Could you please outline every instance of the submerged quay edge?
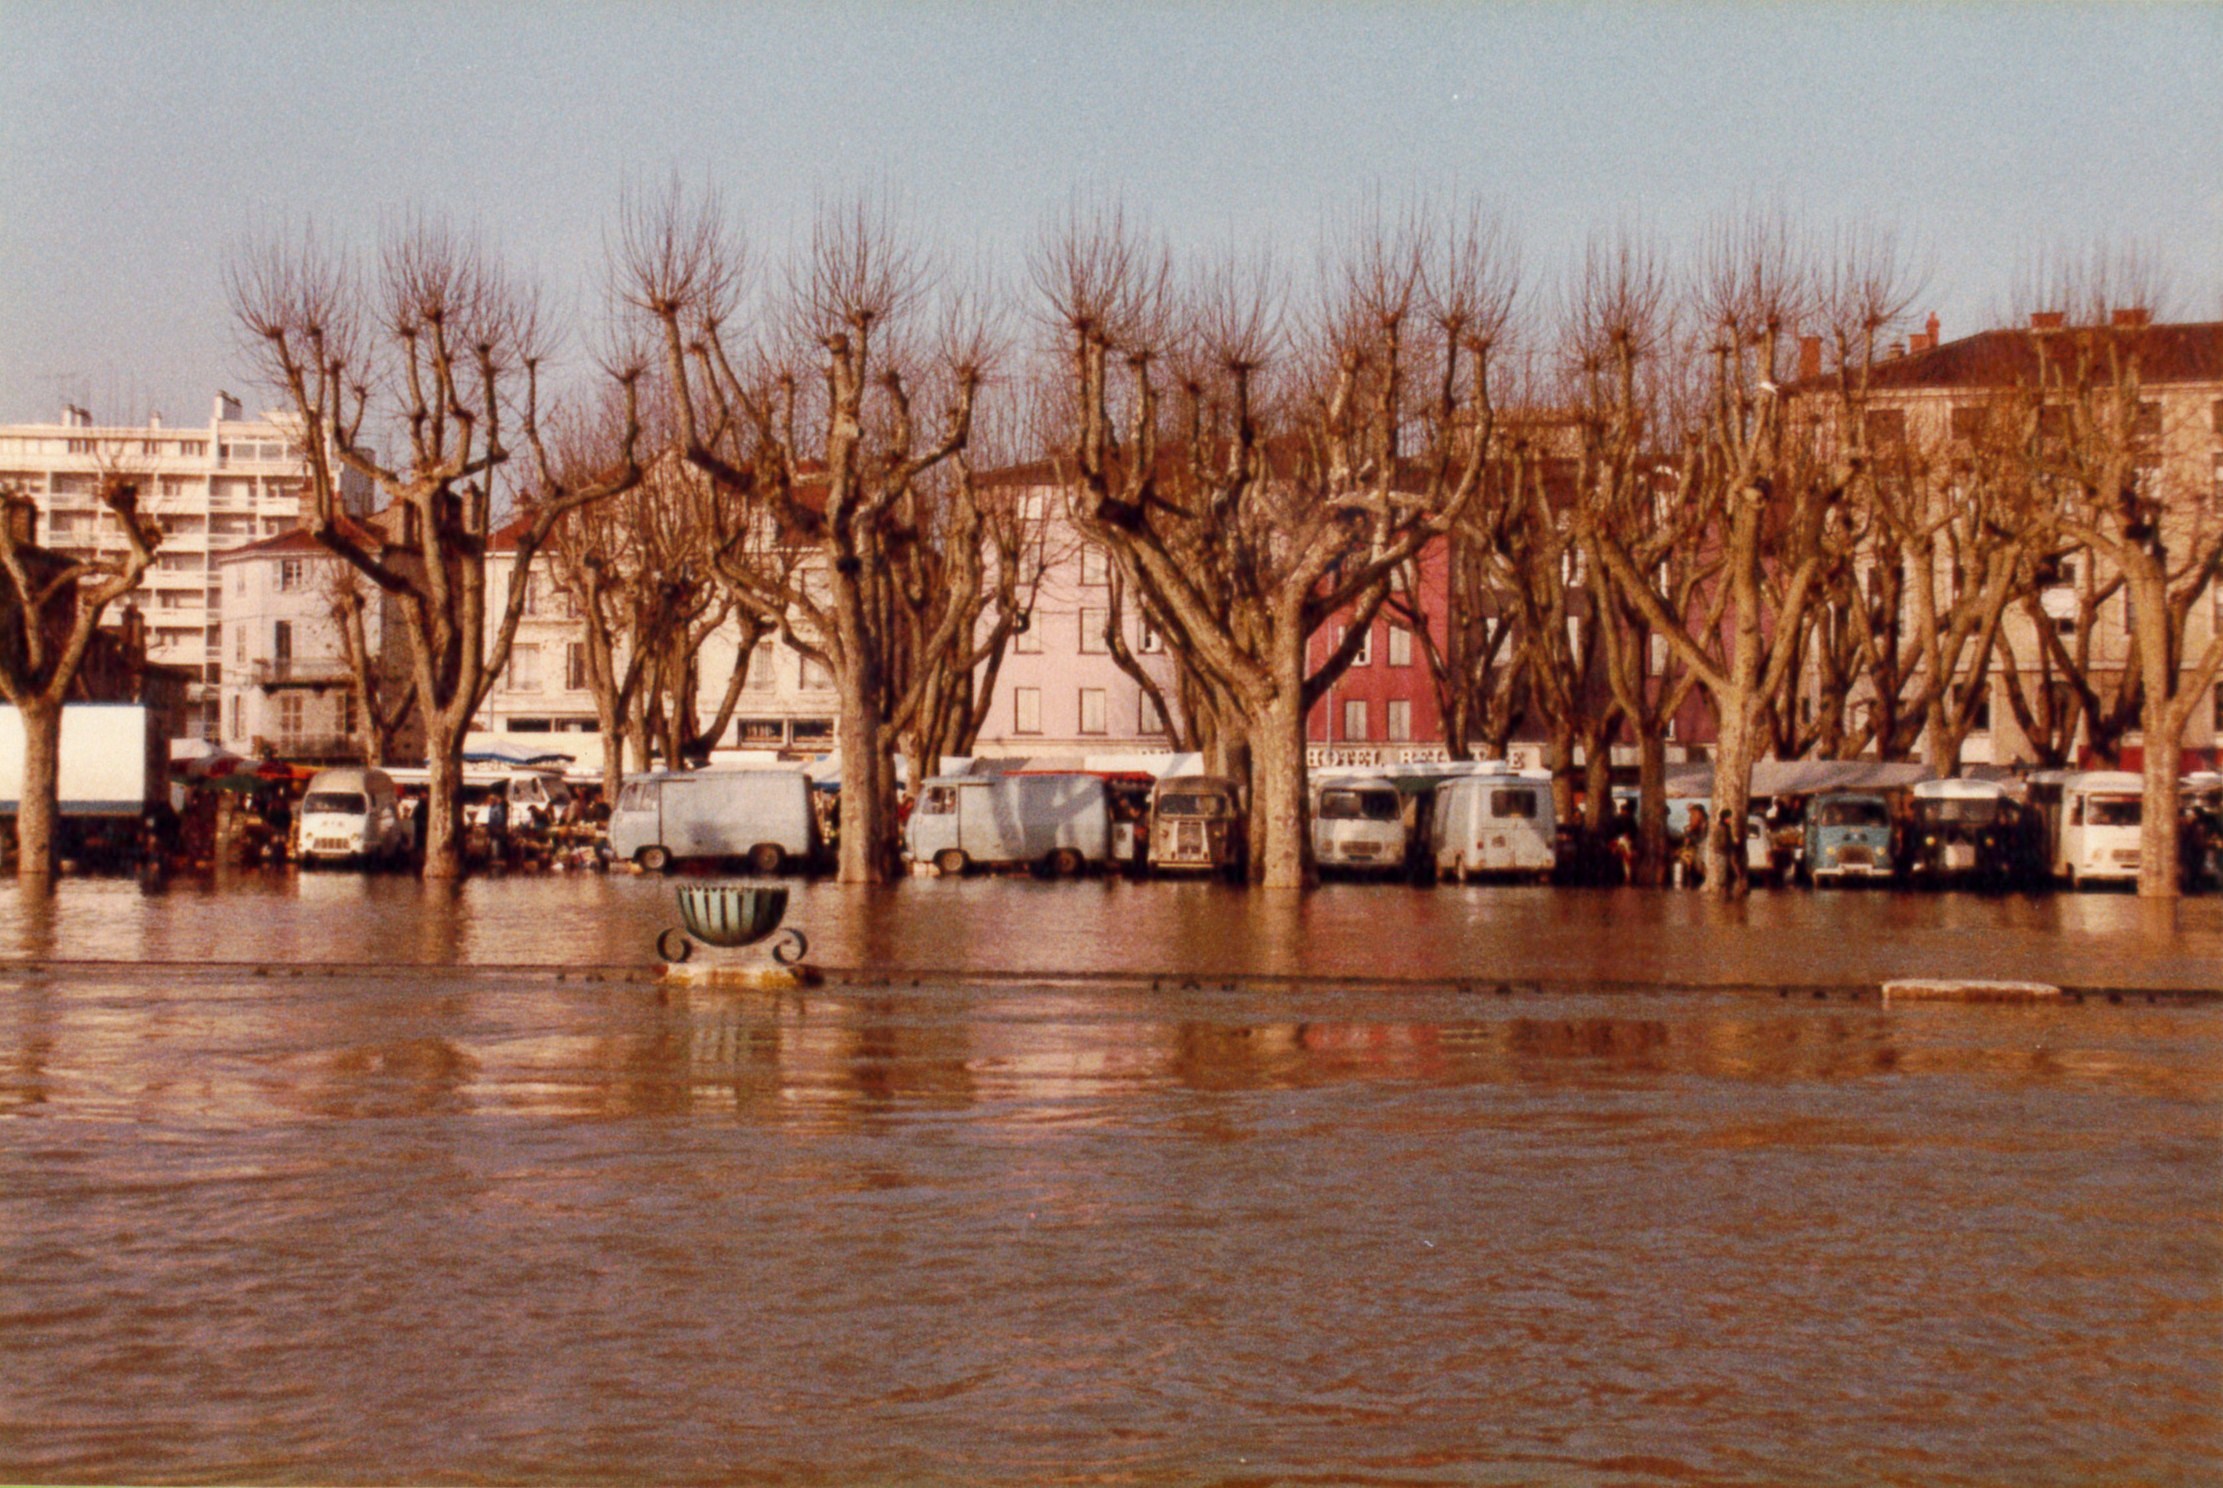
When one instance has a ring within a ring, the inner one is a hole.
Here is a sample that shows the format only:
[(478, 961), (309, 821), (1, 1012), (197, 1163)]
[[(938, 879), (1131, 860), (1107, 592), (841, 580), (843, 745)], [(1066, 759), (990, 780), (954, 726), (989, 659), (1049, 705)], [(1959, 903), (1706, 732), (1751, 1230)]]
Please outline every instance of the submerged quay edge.
[[(1887, 1003), (1886, 985), (1922, 981), (1981, 983), (1984, 979), (1900, 971), (1884, 977), (1822, 977), (1780, 981), (1598, 978), (1468, 973), (1438, 976), (1394, 977), (1324, 973), (1211, 972), (1170, 969), (964, 968), (899, 965), (840, 966), (811, 962), (821, 989), (907, 989), (957, 985), (1188, 992), (1207, 994), (1275, 992), (1450, 993), (1470, 999), (1571, 994), (1622, 996), (1721, 995)], [(154, 974), (193, 981), (337, 979), (351, 977), (509, 981), (543, 979), (573, 988), (610, 984), (676, 985), (658, 964), (521, 962), (187, 961), (98, 958), (0, 958), (0, 978), (45, 975), (81, 978)], [(2183, 986), (2062, 980), (2048, 1003), (2201, 1003), (2223, 1000), (2223, 986)], [(1951, 1000), (2016, 1007), (2017, 1000), (1973, 997)]]

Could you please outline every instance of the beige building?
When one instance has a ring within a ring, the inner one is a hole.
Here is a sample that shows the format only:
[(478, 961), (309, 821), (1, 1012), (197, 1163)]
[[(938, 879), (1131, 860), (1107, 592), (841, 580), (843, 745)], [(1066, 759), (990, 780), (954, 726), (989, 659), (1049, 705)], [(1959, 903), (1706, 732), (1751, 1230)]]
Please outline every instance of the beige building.
[[(1868, 440), (1881, 480), (1902, 479), (1926, 491), (1940, 540), (1929, 582), (1942, 611), (1961, 585), (1975, 583), (1980, 557), (1949, 523), (1949, 506), (2002, 455), (2000, 440), (2018, 438), (2012, 419), (2019, 409), (2028, 435), (2029, 392), (2080, 362), (2112, 391), (2089, 403), (2104, 407), (2127, 398), (2130, 426), (2100, 436), (2122, 438), (2138, 495), (2159, 515), (2152, 525), (2174, 575), (2208, 550), (2223, 527), (2223, 323), (2155, 324), (2142, 311), (2121, 310), (2103, 326), (2070, 326), (2060, 314), (2036, 314), (2029, 325), (1991, 330), (1955, 341), (1940, 341), (1936, 320), (1873, 369), (1865, 406)], [(2104, 705), (2117, 696), (2131, 652), (2128, 602), (2104, 556), (2079, 548), (2035, 567), (2036, 591), (2009, 604), (2000, 621), (2000, 656), (1980, 679), (1963, 667), (1963, 684), (1985, 689), (1973, 730), (1960, 751), (1963, 764), (2035, 762), (2047, 751), (2038, 737), (2050, 706), (2071, 717), (2061, 656), (2071, 656)], [(2194, 663), (2223, 623), (2223, 584), (2210, 581), (2188, 610), (2181, 659)], [(2223, 682), (2192, 717), (2184, 742), (2190, 764), (2213, 767), (2223, 730)], [(2067, 435), (2075, 398), (2051, 392), (2038, 400), (2037, 439)], [(2057, 741), (2071, 765), (2092, 753), (2094, 721), (2085, 714)], [(1820, 344), (1807, 343), (1798, 392), (1812, 397), (1835, 382), (1820, 375)], [(2135, 765), (2142, 744), (2134, 718), (2114, 739), (2127, 765)], [(1847, 695), (1853, 709), (1872, 705), (1873, 687), (1858, 682)], [(1910, 558), (1906, 584), (1918, 582)], [(2040, 705), (2049, 687), (2057, 702)]]
[[(86, 556), (123, 553), (122, 536), (94, 493), (104, 470), (120, 470), (142, 477), (142, 510), (158, 520), (164, 537), (154, 565), (130, 600), (146, 618), (149, 660), (189, 671), (195, 679), (188, 697), (187, 727), (199, 737), (218, 738), (221, 728), (223, 582), (217, 561), (228, 552), (299, 526), (307, 483), (297, 424), (272, 416), (247, 420), (237, 399), (218, 393), (206, 424), (176, 427), (153, 415), (144, 425), (100, 425), (85, 408), (66, 407), (57, 423), (0, 426), (0, 486), (20, 490), (37, 506), (40, 542), (61, 553)], [(350, 510), (361, 511), (369, 498), (369, 484), (348, 472), (342, 485)]]

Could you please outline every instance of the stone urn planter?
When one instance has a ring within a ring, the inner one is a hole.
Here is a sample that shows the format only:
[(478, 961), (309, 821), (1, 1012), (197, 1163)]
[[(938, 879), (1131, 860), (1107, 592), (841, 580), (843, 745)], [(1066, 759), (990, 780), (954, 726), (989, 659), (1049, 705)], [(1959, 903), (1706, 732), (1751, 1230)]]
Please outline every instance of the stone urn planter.
[[(692, 954), (695, 940), (717, 948), (736, 949), (759, 944), (780, 932), (790, 893), (784, 886), (692, 885), (675, 889), (682, 926), (667, 928), (657, 937), (656, 948), (663, 961), (675, 965), (686, 962)], [(789, 927), (771, 947), (771, 956), (782, 966), (796, 965), (808, 951), (807, 939), (800, 930)]]

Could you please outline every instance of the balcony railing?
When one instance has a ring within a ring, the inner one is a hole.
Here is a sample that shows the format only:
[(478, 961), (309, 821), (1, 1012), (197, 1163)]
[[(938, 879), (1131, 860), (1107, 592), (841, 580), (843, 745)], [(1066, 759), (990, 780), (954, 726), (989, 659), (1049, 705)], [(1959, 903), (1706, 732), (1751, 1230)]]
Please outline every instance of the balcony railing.
[(251, 665), (254, 683), (267, 687), (292, 685), (301, 686), (318, 686), (348, 683), (352, 678), (351, 668), (343, 658), (282, 658), (273, 660), (258, 660)]

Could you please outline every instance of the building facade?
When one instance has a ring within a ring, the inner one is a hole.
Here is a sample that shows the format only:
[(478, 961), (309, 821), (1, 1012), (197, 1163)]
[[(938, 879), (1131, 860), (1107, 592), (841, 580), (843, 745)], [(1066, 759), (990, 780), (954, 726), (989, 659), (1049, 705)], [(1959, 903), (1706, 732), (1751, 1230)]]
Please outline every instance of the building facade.
[[(224, 554), (300, 525), (307, 486), (297, 425), (274, 416), (247, 420), (237, 399), (218, 393), (207, 424), (173, 427), (156, 414), (143, 425), (98, 425), (82, 407), (66, 406), (58, 423), (0, 426), (0, 485), (28, 496), (37, 509), (42, 543), (63, 555), (86, 557), (122, 554), (123, 538), (95, 494), (103, 472), (122, 471), (143, 479), (141, 510), (159, 522), (164, 536), (154, 564), (129, 600), (145, 617), (149, 660), (191, 674), (185, 726), (198, 737), (217, 738), (221, 731), (223, 577), (217, 564)], [(360, 511), (369, 499), (369, 483), (348, 471), (341, 479), (350, 510)]]

